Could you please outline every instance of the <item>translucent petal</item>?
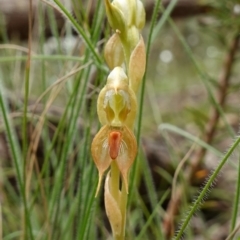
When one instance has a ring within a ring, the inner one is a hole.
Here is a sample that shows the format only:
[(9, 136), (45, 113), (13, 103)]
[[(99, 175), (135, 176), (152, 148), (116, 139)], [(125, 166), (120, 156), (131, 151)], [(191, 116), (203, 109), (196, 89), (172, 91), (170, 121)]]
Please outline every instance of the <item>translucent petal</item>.
[(100, 92), (98, 97), (97, 104), (97, 111), (99, 120), (102, 125), (104, 125), (108, 124), (108, 121), (104, 107), (104, 104), (106, 93), (108, 89), (108, 88), (106, 85)]
[(135, 137), (130, 129), (126, 127), (123, 127), (122, 134), (122, 139), (120, 148), (118, 156), (116, 159), (117, 164), (122, 176), (127, 192), (128, 192), (128, 173), (130, 168), (133, 163), (136, 156), (137, 150), (137, 143)]
[(98, 185), (96, 193), (96, 196), (100, 188), (101, 184), (102, 177), (105, 171), (107, 170), (111, 163), (112, 159), (110, 158), (109, 151), (108, 140), (109, 126), (105, 125), (105, 126), (100, 129), (100, 130), (96, 135), (93, 140), (91, 148), (92, 156), (99, 173), (99, 178)]

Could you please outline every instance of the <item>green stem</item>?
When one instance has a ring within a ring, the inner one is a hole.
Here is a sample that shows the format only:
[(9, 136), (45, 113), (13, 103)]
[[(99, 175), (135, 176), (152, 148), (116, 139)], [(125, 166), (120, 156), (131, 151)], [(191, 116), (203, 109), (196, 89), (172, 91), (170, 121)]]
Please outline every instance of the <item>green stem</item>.
[(238, 212), (240, 199), (240, 160), (239, 158), (238, 174), (237, 182), (236, 187), (236, 192), (234, 202), (232, 217), (231, 222), (231, 231), (233, 231), (236, 226)]
[(137, 45), (140, 39), (139, 30), (136, 28), (132, 27), (124, 34), (119, 34), (122, 45), (124, 50), (125, 60), (126, 67), (127, 71), (127, 74), (129, 71), (129, 64), (131, 56), (132, 53), (134, 49)]
[[(139, 107), (139, 111), (137, 123), (137, 137), (136, 135), (137, 142), (138, 147), (140, 143), (141, 129), (142, 121), (143, 109), (143, 105), (145, 89), (146, 79), (148, 64), (148, 60), (150, 52), (150, 48), (152, 40), (153, 31), (157, 17), (161, 1), (160, 0), (156, 0), (155, 6), (154, 9), (152, 16), (151, 22), (150, 29), (147, 46), (146, 51), (146, 70), (143, 78), (142, 81), (140, 93)], [(132, 169), (131, 179), (130, 186), (130, 191), (129, 202), (131, 202), (133, 197), (132, 193), (134, 192), (132, 190), (134, 182), (136, 178), (137, 172), (137, 167), (138, 163), (137, 159), (134, 163)], [(139, 157), (137, 155), (136, 159)]]
[(112, 161), (111, 166), (111, 179), (110, 190), (111, 194), (114, 198), (119, 205), (119, 182), (120, 174), (119, 170), (115, 161)]
[(120, 203), (120, 209), (122, 216), (122, 235), (121, 233), (122, 239), (124, 239), (125, 235), (126, 218), (127, 198), (127, 193), (126, 189), (125, 184), (122, 184), (121, 196)]
[(66, 9), (59, 0), (54, 0), (54, 1), (60, 9), (64, 15), (72, 24), (72, 25), (82, 37), (84, 40), (87, 46), (93, 55), (96, 60), (96, 64), (99, 66), (101, 66), (102, 62), (102, 60), (99, 56), (97, 52), (96, 53), (95, 48), (90, 39), (85, 32), (85, 30), (81, 27), (70, 13), (70, 12), (66, 10)]
[[(27, 118), (28, 99), (29, 93), (29, 89), (30, 69), (30, 58), (27, 63), (26, 69), (25, 82), (25, 87), (24, 106), (23, 112), (22, 131), (22, 135), (23, 141), (22, 145), (23, 151), (22, 149), (23, 165), (23, 174), (24, 182), (23, 180), (24, 185), (23, 185), (26, 202), (28, 199), (28, 194), (26, 190), (27, 169), (27, 157), (28, 139)], [(28, 220), (27, 217), (27, 210), (28, 209), (24, 208), (24, 222), (25, 220), (24, 229), (24, 233), (23, 235), (25, 239), (28, 234), (27, 233)]]
[(20, 149), (18, 145), (16, 134), (15, 134), (13, 126), (9, 117), (9, 113), (5, 101), (4, 103), (4, 98), (3, 91), (1, 85), (0, 86), (0, 108), (2, 113), (3, 121), (5, 125), (5, 130), (9, 145), (13, 159), (14, 164), (16, 171), (17, 178), (17, 182), (19, 187), (19, 191), (21, 195), (23, 203), (26, 226), (28, 229), (29, 234), (29, 238), (27, 239), (33, 240), (33, 233), (32, 224), (30, 220), (30, 214), (25, 193), (25, 187), (23, 177), (23, 171), (21, 167), (22, 166), (20, 156)]
[(240, 141), (240, 138), (238, 138), (233, 145), (229, 150), (221, 161), (218, 166), (210, 177), (206, 184), (202, 190), (198, 197), (191, 208), (186, 218), (177, 234), (177, 235), (174, 239), (174, 240), (178, 240), (182, 239), (182, 236), (191, 219), (193, 215), (196, 211), (206, 195), (209, 189), (215, 180), (220, 171), (233, 152), (235, 148), (239, 145)]

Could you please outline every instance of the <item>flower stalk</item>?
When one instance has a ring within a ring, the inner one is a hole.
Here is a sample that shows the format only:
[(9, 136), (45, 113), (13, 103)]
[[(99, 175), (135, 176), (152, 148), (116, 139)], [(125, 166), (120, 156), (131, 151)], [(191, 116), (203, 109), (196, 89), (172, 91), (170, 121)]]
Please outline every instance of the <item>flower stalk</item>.
[(106, 84), (100, 92), (97, 103), (97, 109), (99, 120), (102, 125), (102, 127), (96, 135), (93, 140), (91, 148), (92, 155), (99, 174), (99, 178), (96, 196), (99, 191), (104, 173), (110, 168), (105, 180), (104, 193), (105, 207), (108, 218), (110, 222), (113, 234), (115, 240), (123, 240), (125, 236), (126, 211), (128, 190), (128, 177), (130, 168), (133, 163), (137, 153), (137, 143), (133, 132), (137, 109), (137, 102), (136, 95), (143, 76), (145, 71), (146, 60), (145, 47), (140, 31), (143, 27), (145, 23), (145, 11), (142, 2), (138, 0), (104, 0), (108, 21), (114, 32), (106, 44), (104, 52), (104, 56), (110, 71)]

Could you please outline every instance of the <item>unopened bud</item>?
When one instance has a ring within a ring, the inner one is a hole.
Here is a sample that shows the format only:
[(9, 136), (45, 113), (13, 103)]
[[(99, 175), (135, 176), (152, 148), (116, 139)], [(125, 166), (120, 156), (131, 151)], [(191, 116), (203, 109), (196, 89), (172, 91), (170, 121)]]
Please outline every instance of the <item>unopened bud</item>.
[(124, 19), (124, 14), (121, 9), (112, 2), (112, 4), (109, 0), (105, 0), (105, 5), (107, 17), (110, 25), (115, 31), (118, 30), (121, 32), (124, 32), (126, 28), (125, 17)]
[(145, 23), (145, 10), (142, 2), (138, 0), (136, 2), (135, 19), (135, 23), (136, 27), (140, 30), (144, 27)]
[(120, 66), (123, 64), (124, 60), (124, 54), (122, 46), (118, 33), (116, 33), (112, 35), (112, 36), (108, 41), (105, 47), (104, 52), (104, 56), (106, 61), (108, 65), (111, 70), (115, 67)]

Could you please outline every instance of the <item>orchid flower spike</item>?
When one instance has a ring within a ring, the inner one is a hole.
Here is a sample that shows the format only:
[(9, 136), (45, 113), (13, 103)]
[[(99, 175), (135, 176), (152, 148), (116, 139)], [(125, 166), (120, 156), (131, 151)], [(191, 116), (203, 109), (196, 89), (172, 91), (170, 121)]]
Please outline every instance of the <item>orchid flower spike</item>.
[(146, 61), (145, 45), (142, 37), (140, 33), (145, 24), (145, 12), (143, 4), (140, 0), (104, 0), (108, 22), (115, 32), (107, 42), (104, 49), (104, 57), (111, 72), (108, 76), (106, 84), (99, 94), (97, 102), (97, 109), (98, 117), (102, 127), (93, 139), (91, 149), (93, 159), (98, 170), (98, 184), (95, 197), (100, 188), (103, 175), (111, 165), (111, 170), (109, 171), (105, 180), (105, 193), (104, 195), (106, 212), (110, 222), (113, 233), (114, 239), (123, 240), (125, 235), (126, 213), (128, 186), (128, 175), (130, 168), (133, 163), (137, 153), (137, 143), (133, 133), (135, 118), (136, 120), (137, 102), (136, 96), (145, 71)]

